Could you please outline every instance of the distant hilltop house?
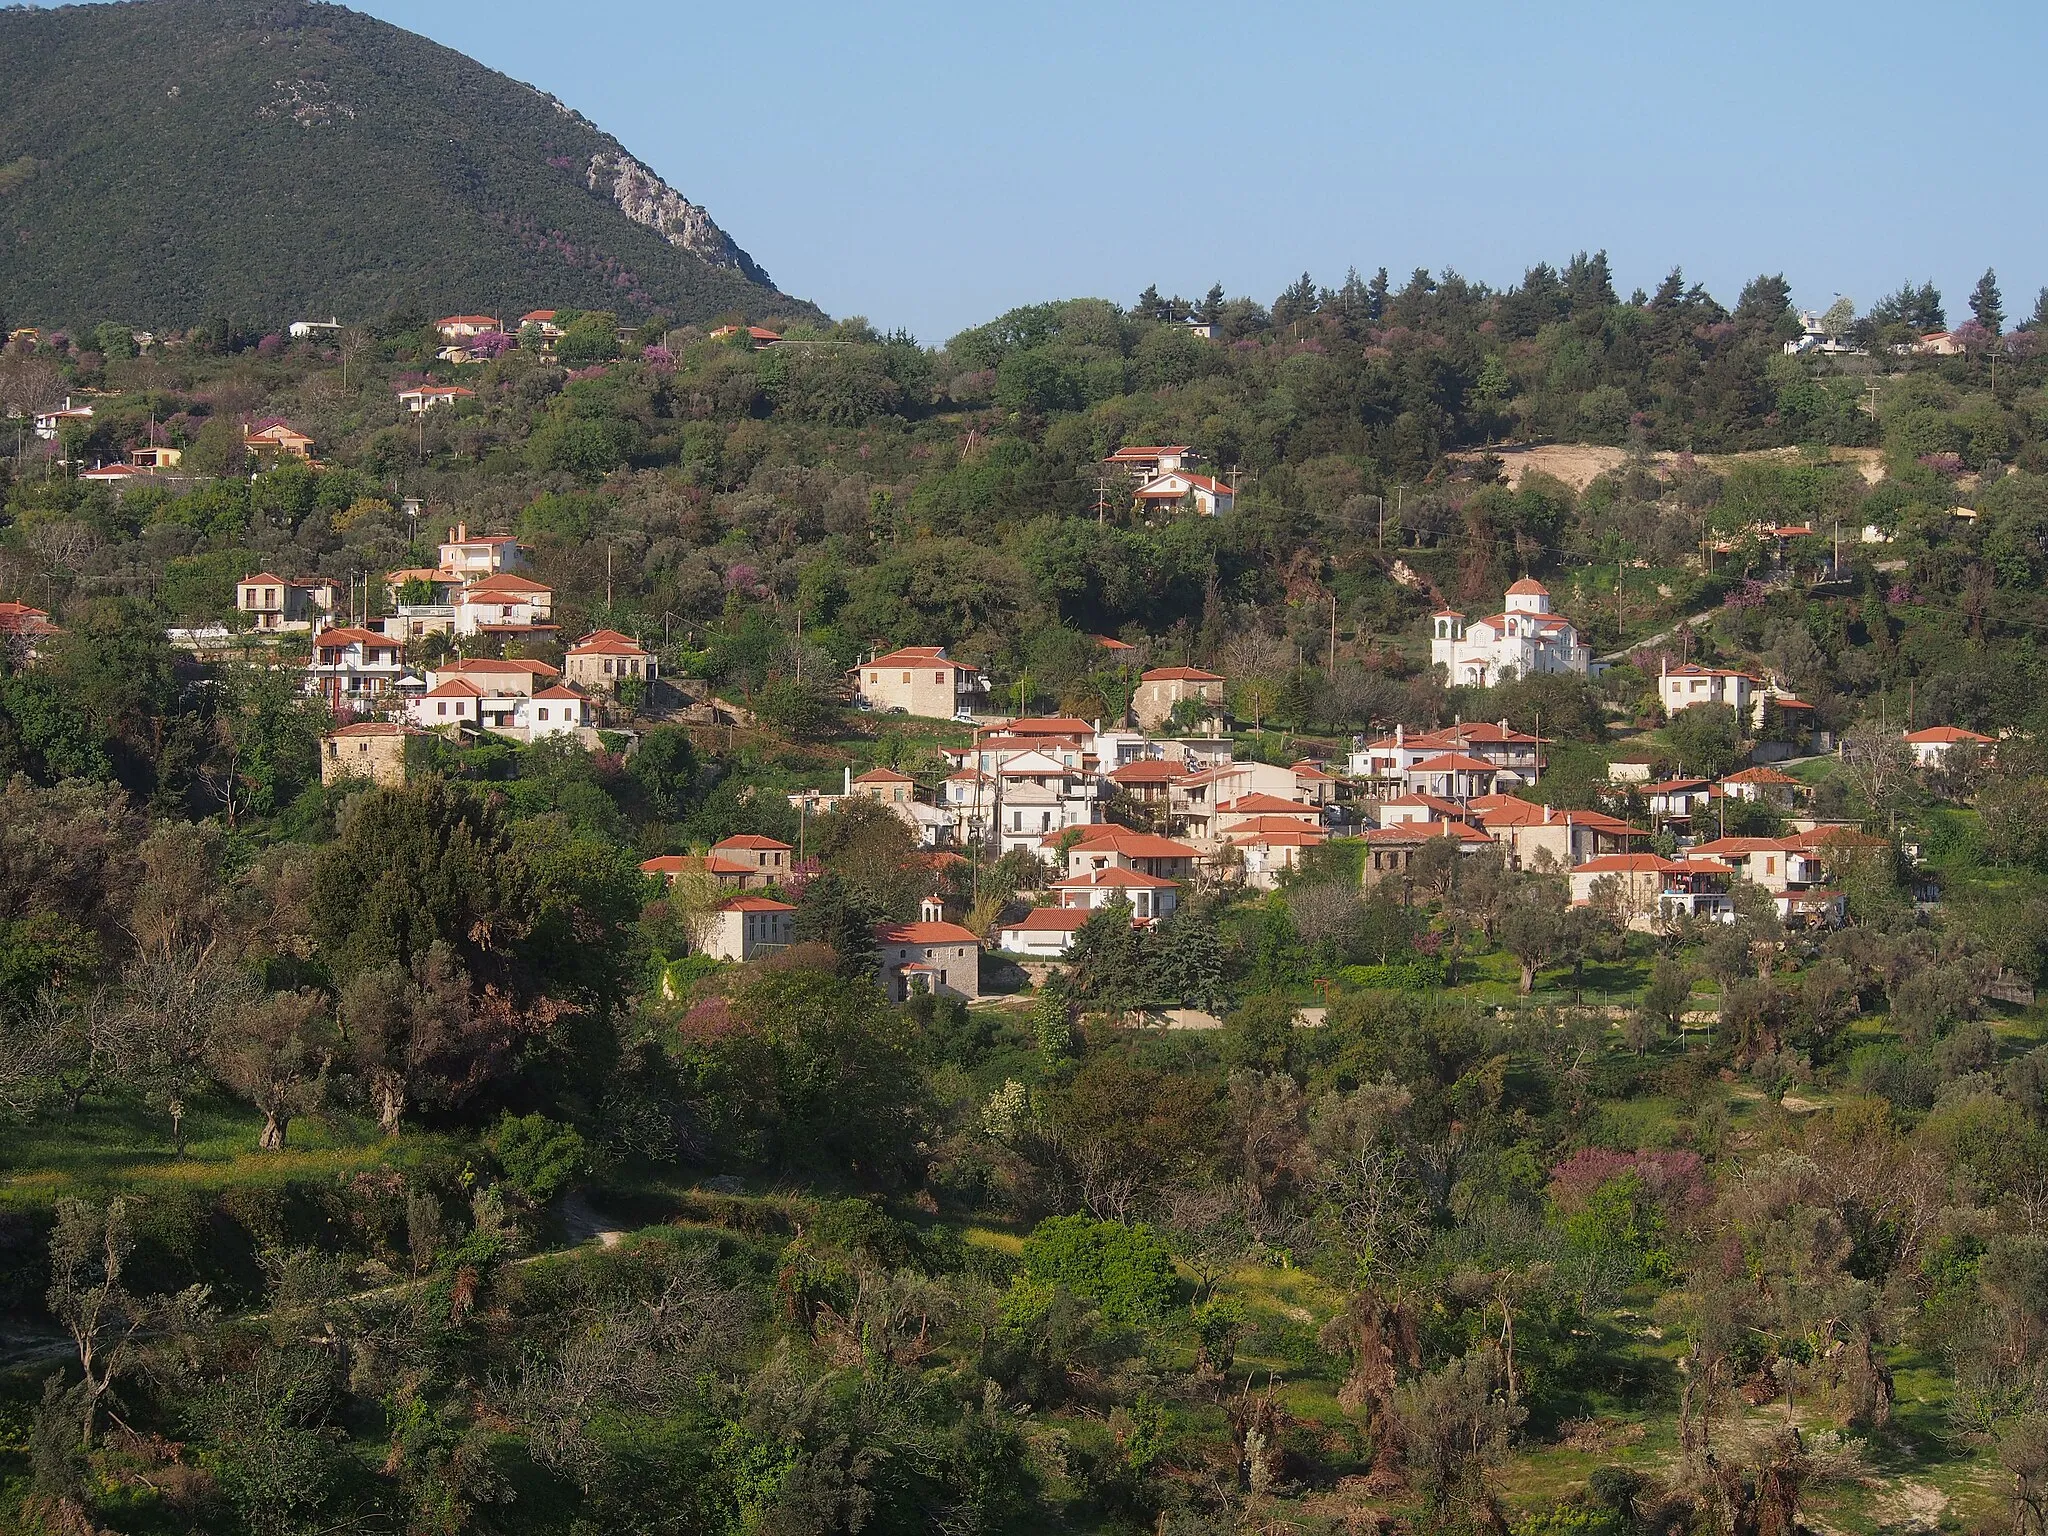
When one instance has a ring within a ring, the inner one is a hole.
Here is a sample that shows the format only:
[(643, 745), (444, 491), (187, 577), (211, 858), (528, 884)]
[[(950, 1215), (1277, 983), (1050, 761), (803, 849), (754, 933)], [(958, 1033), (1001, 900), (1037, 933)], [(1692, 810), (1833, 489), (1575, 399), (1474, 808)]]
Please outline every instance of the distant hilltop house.
[(565, 676), (569, 682), (588, 688), (615, 690), (620, 683), (630, 680), (649, 680), (656, 676), (656, 660), (635, 638), (604, 628), (588, 636), (569, 649), (565, 658)]
[(266, 632), (305, 631), (333, 612), (338, 591), (332, 581), (318, 578), (284, 579), (265, 571), (243, 577), (236, 585), (236, 608), (256, 630)]
[(128, 463), (134, 468), (151, 472), (179, 468), (182, 463), (182, 449), (170, 446), (150, 444), (130, 449)]
[(1192, 700), (1200, 703), (1211, 716), (1221, 713), (1226, 679), (1218, 674), (1191, 666), (1173, 666), (1152, 669), (1142, 673), (1133, 697), (1132, 708), (1139, 727), (1148, 731), (1157, 730), (1167, 725), (1179, 704)]
[(293, 340), (304, 340), (323, 335), (337, 334), (344, 328), (337, 318), (331, 318), (326, 322), (303, 320), (292, 322), (288, 329), (289, 338)]
[(501, 328), (496, 317), (480, 315), (467, 315), (442, 318), (435, 323), (435, 328), (443, 340), (453, 342), (465, 340), (499, 331)]
[(987, 696), (987, 682), (977, 667), (948, 658), (944, 646), (905, 646), (848, 670), (855, 704), (862, 709), (899, 712), (927, 718), (952, 719), (968, 713)]
[(313, 439), (281, 421), (271, 421), (244, 433), (244, 448), (259, 459), (274, 462), (289, 458), (309, 462), (312, 457)]
[(421, 414), (436, 408), (454, 406), (463, 400), (475, 398), (475, 391), (459, 386), (423, 385), (397, 393), (397, 402), (414, 414)]
[(0, 601), (0, 647), (12, 652), (17, 659), (36, 657), (38, 643), (59, 632), (48, 613), (17, 601)]
[(1141, 486), (1135, 494), (1139, 505), (1148, 509), (1167, 508), (1187, 503), (1201, 516), (1225, 515), (1233, 509), (1235, 492), (1232, 487), (1211, 477), (1177, 469), (1161, 475)]
[[(783, 338), (780, 334), (762, 327), (750, 325), (743, 328), (757, 351), (782, 343)], [(736, 325), (728, 324), (717, 327), (708, 333), (711, 340), (722, 340), (738, 335), (742, 328)]]
[(1508, 679), (1538, 673), (1588, 673), (1591, 659), (1590, 649), (1581, 643), (1575, 626), (1552, 611), (1550, 592), (1540, 582), (1524, 576), (1506, 590), (1503, 613), (1468, 622), (1462, 612), (1446, 608), (1433, 615), (1432, 664), (1443, 666), (1451, 684), (1490, 686)]
[(563, 335), (563, 329), (557, 322), (558, 311), (553, 309), (532, 311), (522, 316), (518, 323), (519, 334), (523, 335), (530, 331), (537, 333), (544, 345), (550, 345)]
[(1132, 475), (1139, 483), (1134, 494), (1135, 505), (1148, 511), (1188, 504), (1201, 515), (1212, 516), (1228, 513), (1234, 506), (1235, 488), (1191, 469), (1196, 456), (1187, 445), (1121, 446), (1104, 461), (1104, 468)]
[(64, 425), (71, 422), (91, 422), (95, 413), (91, 406), (74, 406), (71, 397), (67, 396), (62, 407), (39, 412), (35, 415), (33, 429), (37, 438), (46, 441), (55, 441)]
[(1830, 334), (1820, 313), (1801, 309), (1798, 313), (1802, 333), (1799, 337), (1784, 343), (1783, 350), (1786, 355), (1800, 355), (1811, 353), (1826, 355), (1863, 355), (1861, 350), (1839, 336)]

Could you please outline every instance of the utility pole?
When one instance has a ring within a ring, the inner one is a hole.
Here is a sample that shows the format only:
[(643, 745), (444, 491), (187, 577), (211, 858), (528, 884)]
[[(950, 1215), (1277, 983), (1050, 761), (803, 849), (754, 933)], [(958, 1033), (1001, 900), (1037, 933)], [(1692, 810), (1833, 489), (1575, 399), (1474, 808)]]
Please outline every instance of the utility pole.
[(1329, 647), (1328, 658), (1328, 676), (1332, 682), (1335, 678), (1335, 657), (1337, 634), (1337, 597), (1333, 589), (1331, 594), (1330, 605)]
[(606, 606), (608, 611), (613, 606), (613, 545), (608, 541), (606, 545)]
[(1378, 522), (1377, 548), (1383, 551), (1384, 547), (1385, 514), (1383, 493), (1375, 496), (1377, 506)]
[(1623, 611), (1623, 560), (1618, 556), (1617, 563), (1616, 604), (1617, 610), (1617, 647), (1625, 642), (1625, 625)]

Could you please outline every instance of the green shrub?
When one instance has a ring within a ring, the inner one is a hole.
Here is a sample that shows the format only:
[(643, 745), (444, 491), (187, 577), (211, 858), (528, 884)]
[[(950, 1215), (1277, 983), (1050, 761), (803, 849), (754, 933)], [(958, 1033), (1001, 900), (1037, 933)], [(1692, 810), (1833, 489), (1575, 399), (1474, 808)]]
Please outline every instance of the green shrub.
[(544, 1202), (585, 1167), (585, 1141), (576, 1129), (537, 1113), (518, 1118), (507, 1113), (490, 1139), (490, 1145), (509, 1184), (536, 1202)]
[(1095, 1221), (1078, 1215), (1046, 1219), (1024, 1244), (1024, 1271), (1031, 1280), (1058, 1285), (1099, 1305), (1104, 1316), (1114, 1321), (1139, 1322), (1159, 1317), (1172, 1303), (1177, 1282), (1169, 1251), (1147, 1226)]
[(1422, 992), (1440, 988), (1443, 984), (1443, 964), (1433, 957), (1419, 957), (1412, 960), (1383, 964), (1345, 966), (1337, 972), (1338, 979), (1345, 985), (1354, 989)]

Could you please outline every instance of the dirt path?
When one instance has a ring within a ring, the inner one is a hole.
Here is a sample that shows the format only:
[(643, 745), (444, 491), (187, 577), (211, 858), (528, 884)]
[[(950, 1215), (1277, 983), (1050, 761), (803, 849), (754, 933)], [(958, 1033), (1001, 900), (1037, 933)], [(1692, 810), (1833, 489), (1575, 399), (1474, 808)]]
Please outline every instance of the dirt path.
[(580, 1191), (570, 1191), (561, 1201), (559, 1211), (565, 1229), (570, 1237), (579, 1245), (595, 1241), (605, 1248), (612, 1248), (623, 1242), (626, 1230), (595, 1210)]
[[(1503, 463), (1503, 482), (1511, 489), (1518, 488), (1524, 475), (1534, 472), (1551, 476), (1581, 492), (1598, 477), (1624, 467), (1631, 460), (1627, 450), (1618, 446), (1561, 443), (1500, 447), (1491, 450)], [(1790, 447), (1725, 454), (1694, 454), (1694, 465), (1725, 473), (1730, 467), (1745, 461), (1797, 463), (1804, 450)], [(1884, 478), (1882, 450), (1871, 448), (1831, 448), (1830, 462), (1853, 465), (1869, 485)], [(1648, 455), (1649, 466), (1666, 474), (1676, 467), (1681, 455), (1669, 450)], [(1454, 460), (1473, 462), (1483, 456), (1477, 451), (1451, 455)]]

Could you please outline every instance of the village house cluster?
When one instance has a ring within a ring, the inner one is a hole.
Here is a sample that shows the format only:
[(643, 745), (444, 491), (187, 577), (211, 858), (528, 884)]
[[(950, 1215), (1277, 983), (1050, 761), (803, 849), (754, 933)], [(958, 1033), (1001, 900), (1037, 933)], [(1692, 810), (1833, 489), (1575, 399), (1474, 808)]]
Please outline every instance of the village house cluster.
[[(1810, 812), (1803, 782), (1772, 763), (1815, 742), (1811, 708), (1768, 677), (1691, 664), (1662, 668), (1656, 687), (1665, 715), (1724, 705), (1755, 740), (1750, 764), (1715, 779), (1658, 775), (1648, 753), (1614, 756), (1606, 809), (1557, 809), (1537, 799), (1546, 765), (1541, 721), (1473, 721), (1357, 739), (1342, 762), (1241, 760), (1227, 731), (1224, 675), (1173, 664), (1138, 672), (1123, 719), (990, 715), (987, 677), (940, 646), (906, 646), (871, 656), (847, 672), (847, 693), (858, 708), (972, 724), (966, 743), (944, 749), (945, 773), (922, 780), (888, 766), (844, 774), (837, 789), (792, 792), (801, 825), (851, 800), (868, 800), (903, 821), (933, 882), (918, 919), (877, 928), (877, 983), (898, 1000), (919, 989), (973, 1001), (985, 949), (1025, 963), (1059, 961), (1092, 915), (1114, 906), (1142, 929), (1170, 919), (1194, 887), (1266, 891), (1336, 838), (1356, 845), (1363, 884), (1413, 881), (1432, 860), (1495, 851), (1508, 868), (1561, 875), (1574, 905), (1598, 907), (1622, 927), (1655, 933), (1690, 920), (1733, 921), (1737, 881), (1762, 889), (1789, 925), (1837, 925), (1846, 900), (1830, 878), (1846, 859), (1888, 844)], [(323, 782), (404, 783), (409, 741), (426, 733), (600, 745), (597, 728), (611, 706), (657, 680), (657, 659), (632, 636), (603, 628), (565, 648), (562, 665), (505, 655), (499, 642), (554, 638), (553, 592), (531, 575), (517, 538), (453, 524), (430, 566), (386, 572), (382, 617), (352, 614), (358, 594), (324, 580), (254, 572), (237, 584), (237, 608), (256, 634), (308, 633), (305, 688), (325, 701), (338, 724), (321, 742)], [(720, 960), (749, 961), (793, 942), (796, 899), (817, 869), (800, 844), (738, 835), (697, 853), (650, 858), (642, 871), (671, 883), (694, 915), (693, 944)], [(1448, 608), (1432, 616), (1432, 652), (1447, 674), (1494, 682), (1528, 671), (1586, 671), (1587, 650), (1541, 584), (1524, 578), (1506, 592), (1501, 613), (1470, 623)], [(945, 901), (940, 873), (967, 853), (1021, 857), (1039, 873), (1020, 904), (977, 935)], [(1905, 733), (1904, 746), (1921, 769), (1940, 769), (1957, 752), (1995, 749), (1990, 737), (1944, 725)], [(58, 631), (45, 612), (0, 601), (0, 640), (26, 661)], [(1766, 802), (1788, 830), (1772, 837), (1728, 833), (1729, 809)], [(1098, 636), (1113, 654), (1133, 648)]]

